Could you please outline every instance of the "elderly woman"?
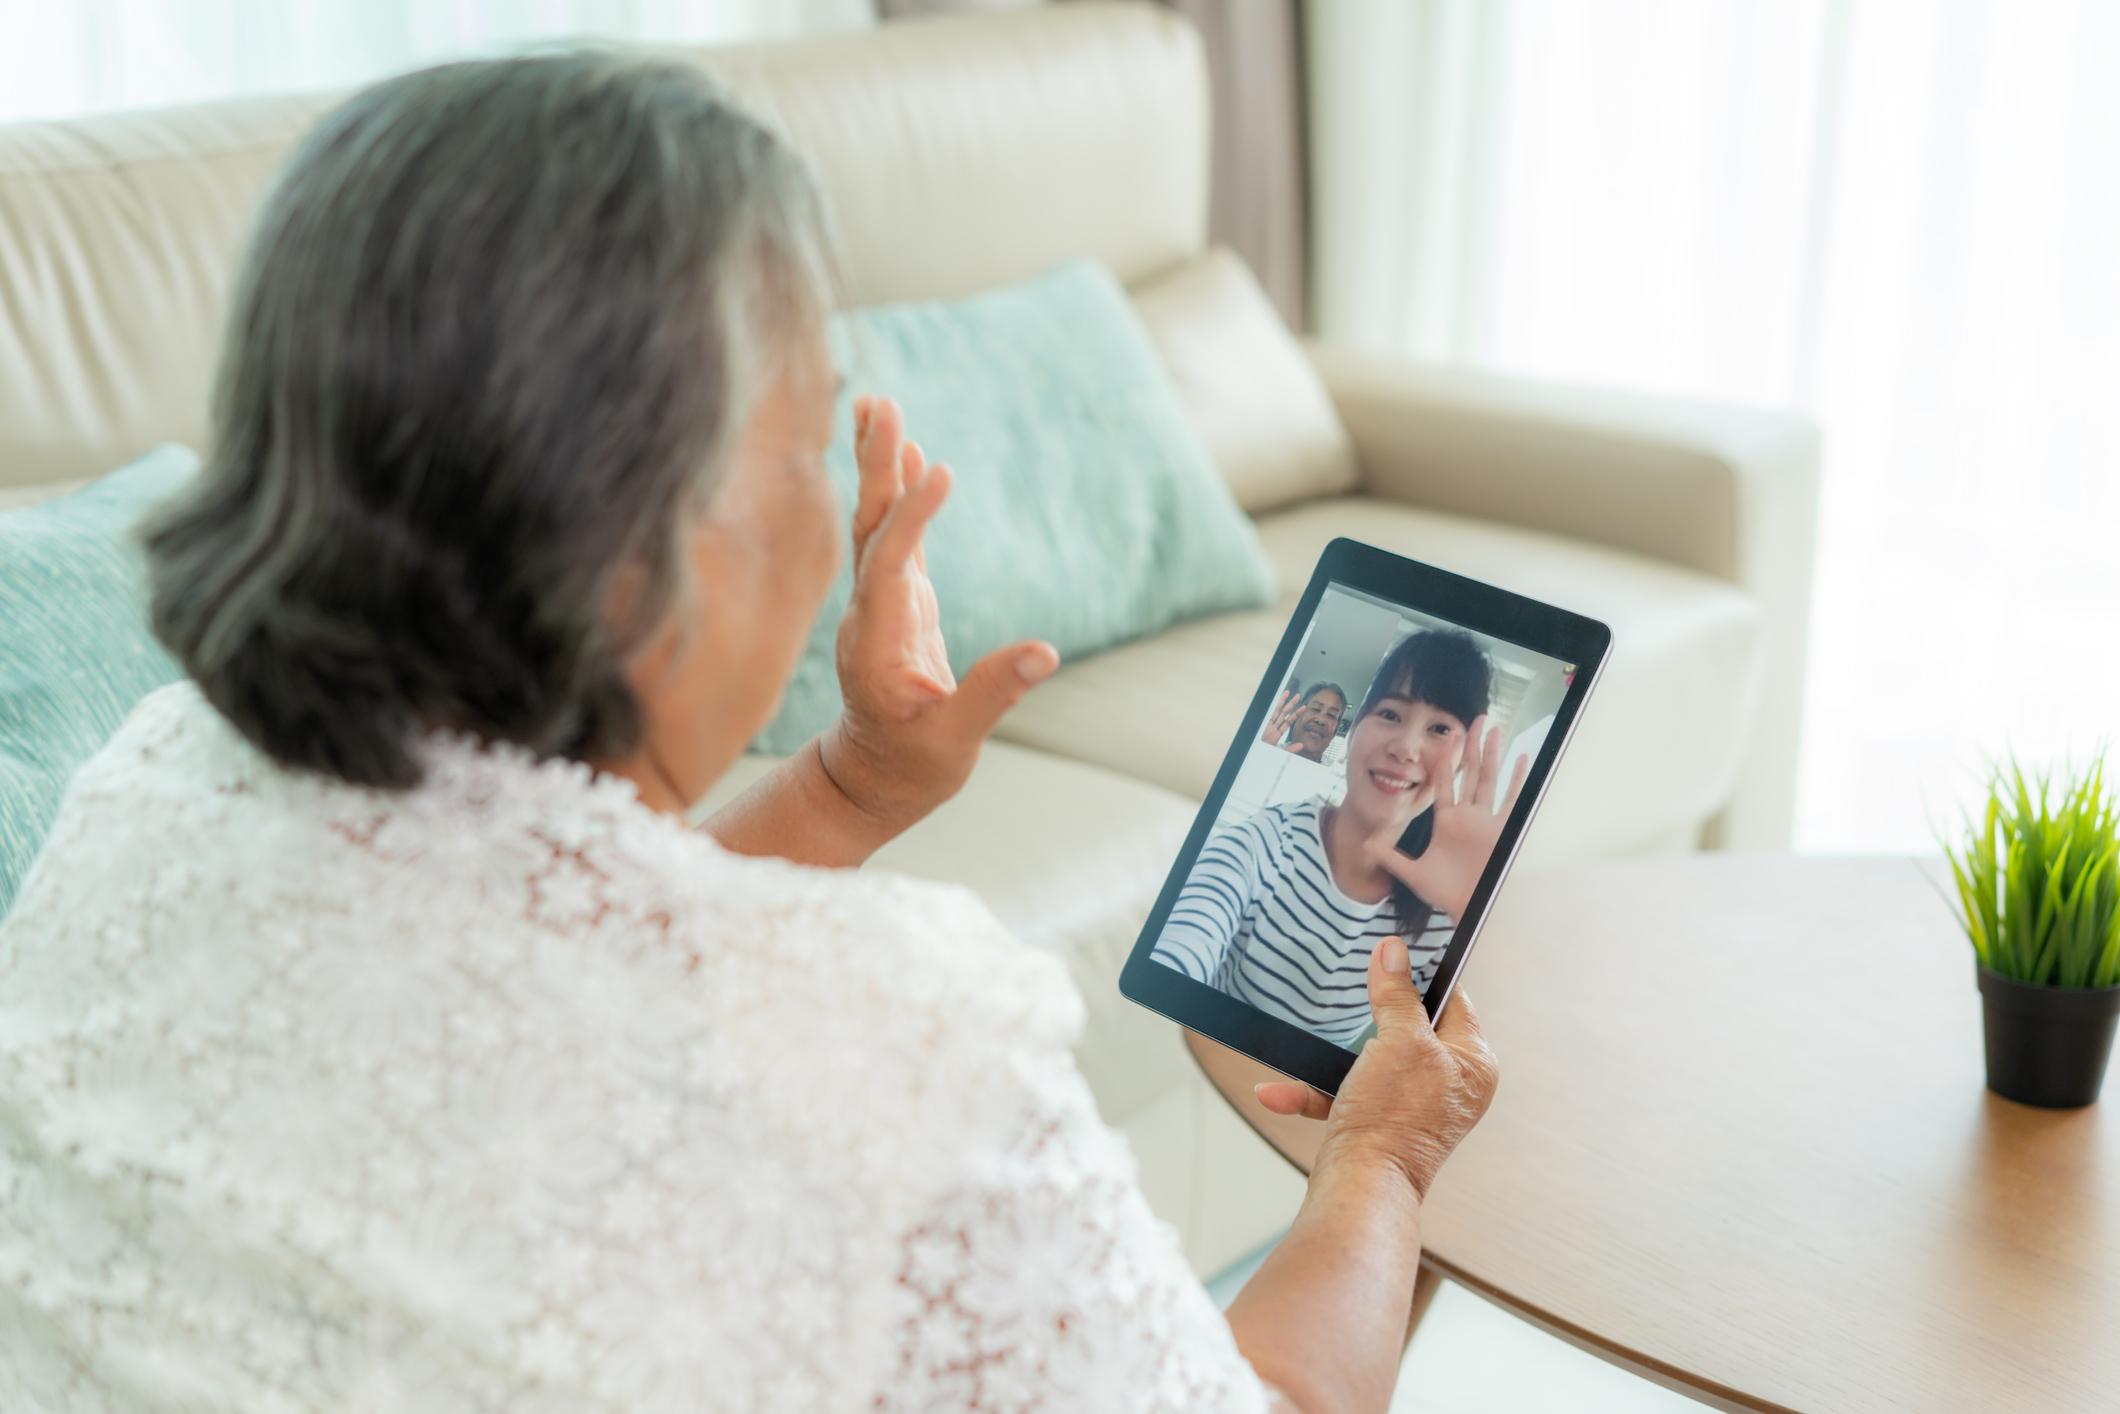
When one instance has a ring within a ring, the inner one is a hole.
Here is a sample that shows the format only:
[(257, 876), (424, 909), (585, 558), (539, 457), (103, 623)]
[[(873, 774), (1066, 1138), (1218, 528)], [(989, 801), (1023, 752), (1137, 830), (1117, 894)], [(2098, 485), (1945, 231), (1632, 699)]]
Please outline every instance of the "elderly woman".
[(1381, 945), (1368, 977), (1382, 1029), (1334, 1105), (1292, 1086), (1263, 1087), (1268, 1104), (1328, 1123), (1307, 1199), (1275, 1253), (1223, 1319), (1191, 1276), (1070, 1062), (1082, 1011), (1056, 962), (1017, 945), (968, 892), (848, 868), (956, 790), (996, 718), (1056, 664), (1044, 644), (1017, 644), (952, 681), (919, 548), (949, 478), (923, 461), (887, 400), (855, 403), (862, 485), (852, 524), (856, 593), (839, 636), (843, 720), (698, 832), (681, 818), (769, 719), (844, 551), (823, 457), (837, 400), (824, 329), (830, 290), (818, 198), (789, 149), (685, 69), (568, 54), (444, 67), (372, 87), (322, 122), (270, 196), (236, 296), (216, 393), (211, 465), (149, 536), (156, 628), (190, 678), (149, 698), (80, 777), (0, 939), (0, 1408), (21, 1409), (753, 1410), (1382, 1408), (1404, 1331), (1424, 1188), (1486, 1104), (1495, 1073), (1468, 1008), (1428, 1030), (1400, 945)]
[(1520, 793), (1529, 760), (1520, 760), (1508, 787), (1501, 786), (1499, 732), (1488, 727), (1493, 668), (1483, 649), (1462, 629), (1422, 629), (1405, 636), (1384, 656), (1366, 692), (1349, 735), (1340, 800), (1319, 796), (1277, 803), (1216, 833), (1202, 850), (1154, 947), (1154, 959), (1334, 1044), (1358, 1049), (1373, 1022), (1365, 980), (1372, 952), (1387, 935), (1407, 944), (1416, 987), (1430, 984)]

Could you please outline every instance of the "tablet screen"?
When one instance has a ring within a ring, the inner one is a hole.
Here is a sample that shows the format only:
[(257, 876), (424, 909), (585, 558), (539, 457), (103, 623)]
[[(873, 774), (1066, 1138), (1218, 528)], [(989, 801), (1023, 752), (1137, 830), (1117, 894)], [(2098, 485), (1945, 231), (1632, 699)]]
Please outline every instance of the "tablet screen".
[(1367, 962), (1378, 940), (1393, 934), (1406, 940), (1415, 981), (1426, 993), (1489, 862), (1530, 764), (1561, 715), (1578, 666), (1336, 581), (1325, 585), (1288, 668), (1243, 757), (1149, 955), (1152, 961), (1340, 1048), (1357, 1052), (1372, 1032), (1366, 985)]

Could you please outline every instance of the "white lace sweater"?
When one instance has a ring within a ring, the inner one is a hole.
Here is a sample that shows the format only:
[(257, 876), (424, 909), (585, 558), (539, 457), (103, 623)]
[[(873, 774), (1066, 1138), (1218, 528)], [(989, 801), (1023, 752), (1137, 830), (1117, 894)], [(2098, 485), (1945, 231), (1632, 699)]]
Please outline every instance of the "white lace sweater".
[(1268, 1397), (1137, 1186), (1125, 1147), (1099, 1120), (1069, 1054), (1081, 1002), (1057, 962), (1015, 943), (969, 892), (883, 874), (828, 871), (740, 857), (638, 803), (629, 784), (450, 737), (427, 743), (428, 781), (402, 795), (363, 791), (281, 771), (253, 751), (186, 684), (155, 693), (75, 782), (49, 843), (0, 933), (0, 1410), (1260, 1410)]

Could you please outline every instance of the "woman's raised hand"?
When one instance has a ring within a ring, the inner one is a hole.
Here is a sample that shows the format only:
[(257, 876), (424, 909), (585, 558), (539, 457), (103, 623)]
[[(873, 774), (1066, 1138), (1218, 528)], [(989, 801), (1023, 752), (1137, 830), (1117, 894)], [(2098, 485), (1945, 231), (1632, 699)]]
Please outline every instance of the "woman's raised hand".
[[(1454, 920), (1462, 917), (1504, 825), (1521, 792), (1530, 758), (1520, 758), (1505, 792), (1500, 789), (1498, 778), (1503, 750), (1498, 729), (1490, 728), (1484, 715), (1474, 720), (1464, 747), (1461, 768), (1423, 786), (1406, 818), (1372, 836), (1367, 845), (1372, 859), (1427, 902)], [(1405, 825), (1431, 801), (1436, 816), (1429, 846), (1418, 858), (1409, 857), (1396, 848)], [(1460, 773), (1467, 790), (1460, 794)]]
[(1290, 688), (1283, 692), (1275, 706), (1269, 713), (1263, 726), (1260, 739), (1262, 743), (1272, 746), (1280, 745), (1300, 705), (1296, 691)]
[(854, 804), (901, 829), (954, 794), (969, 775), (984, 740), (1005, 713), (1058, 665), (1057, 651), (1042, 640), (1025, 640), (994, 651), (972, 666), (960, 684), (950, 670), (934, 588), (926, 572), (923, 533), (946, 499), (951, 482), (947, 467), (927, 464), (919, 446), (905, 437), (901, 410), (891, 399), (865, 396), (854, 401), (859, 492), (852, 522), (854, 573), (852, 596), (836, 640), (836, 663), (844, 704), (841, 720), (819, 742), (827, 773)]

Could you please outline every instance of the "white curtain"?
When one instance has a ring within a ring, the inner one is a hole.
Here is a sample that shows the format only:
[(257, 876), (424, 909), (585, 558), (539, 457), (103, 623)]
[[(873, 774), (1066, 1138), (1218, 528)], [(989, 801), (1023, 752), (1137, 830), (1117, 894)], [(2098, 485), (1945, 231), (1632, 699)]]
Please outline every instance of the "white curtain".
[(1543, 377), (1804, 408), (1821, 422), (1826, 443), (1819, 567), (1799, 808), (1799, 845), (1814, 849), (1925, 849), (1977, 788), (1982, 763), (2012, 750), (2030, 764), (2084, 758), (2120, 725), (2120, 7), (2103, 0), (1776, 0), (1313, 0), (1310, 19), (1315, 298), (1324, 335)]
[(0, 121), (69, 117), (106, 110), (158, 106), (261, 93), (345, 88), (407, 67), (543, 41), (576, 38), (655, 43), (706, 43), (769, 38), (873, 23), (874, 0), (0, 0)]

